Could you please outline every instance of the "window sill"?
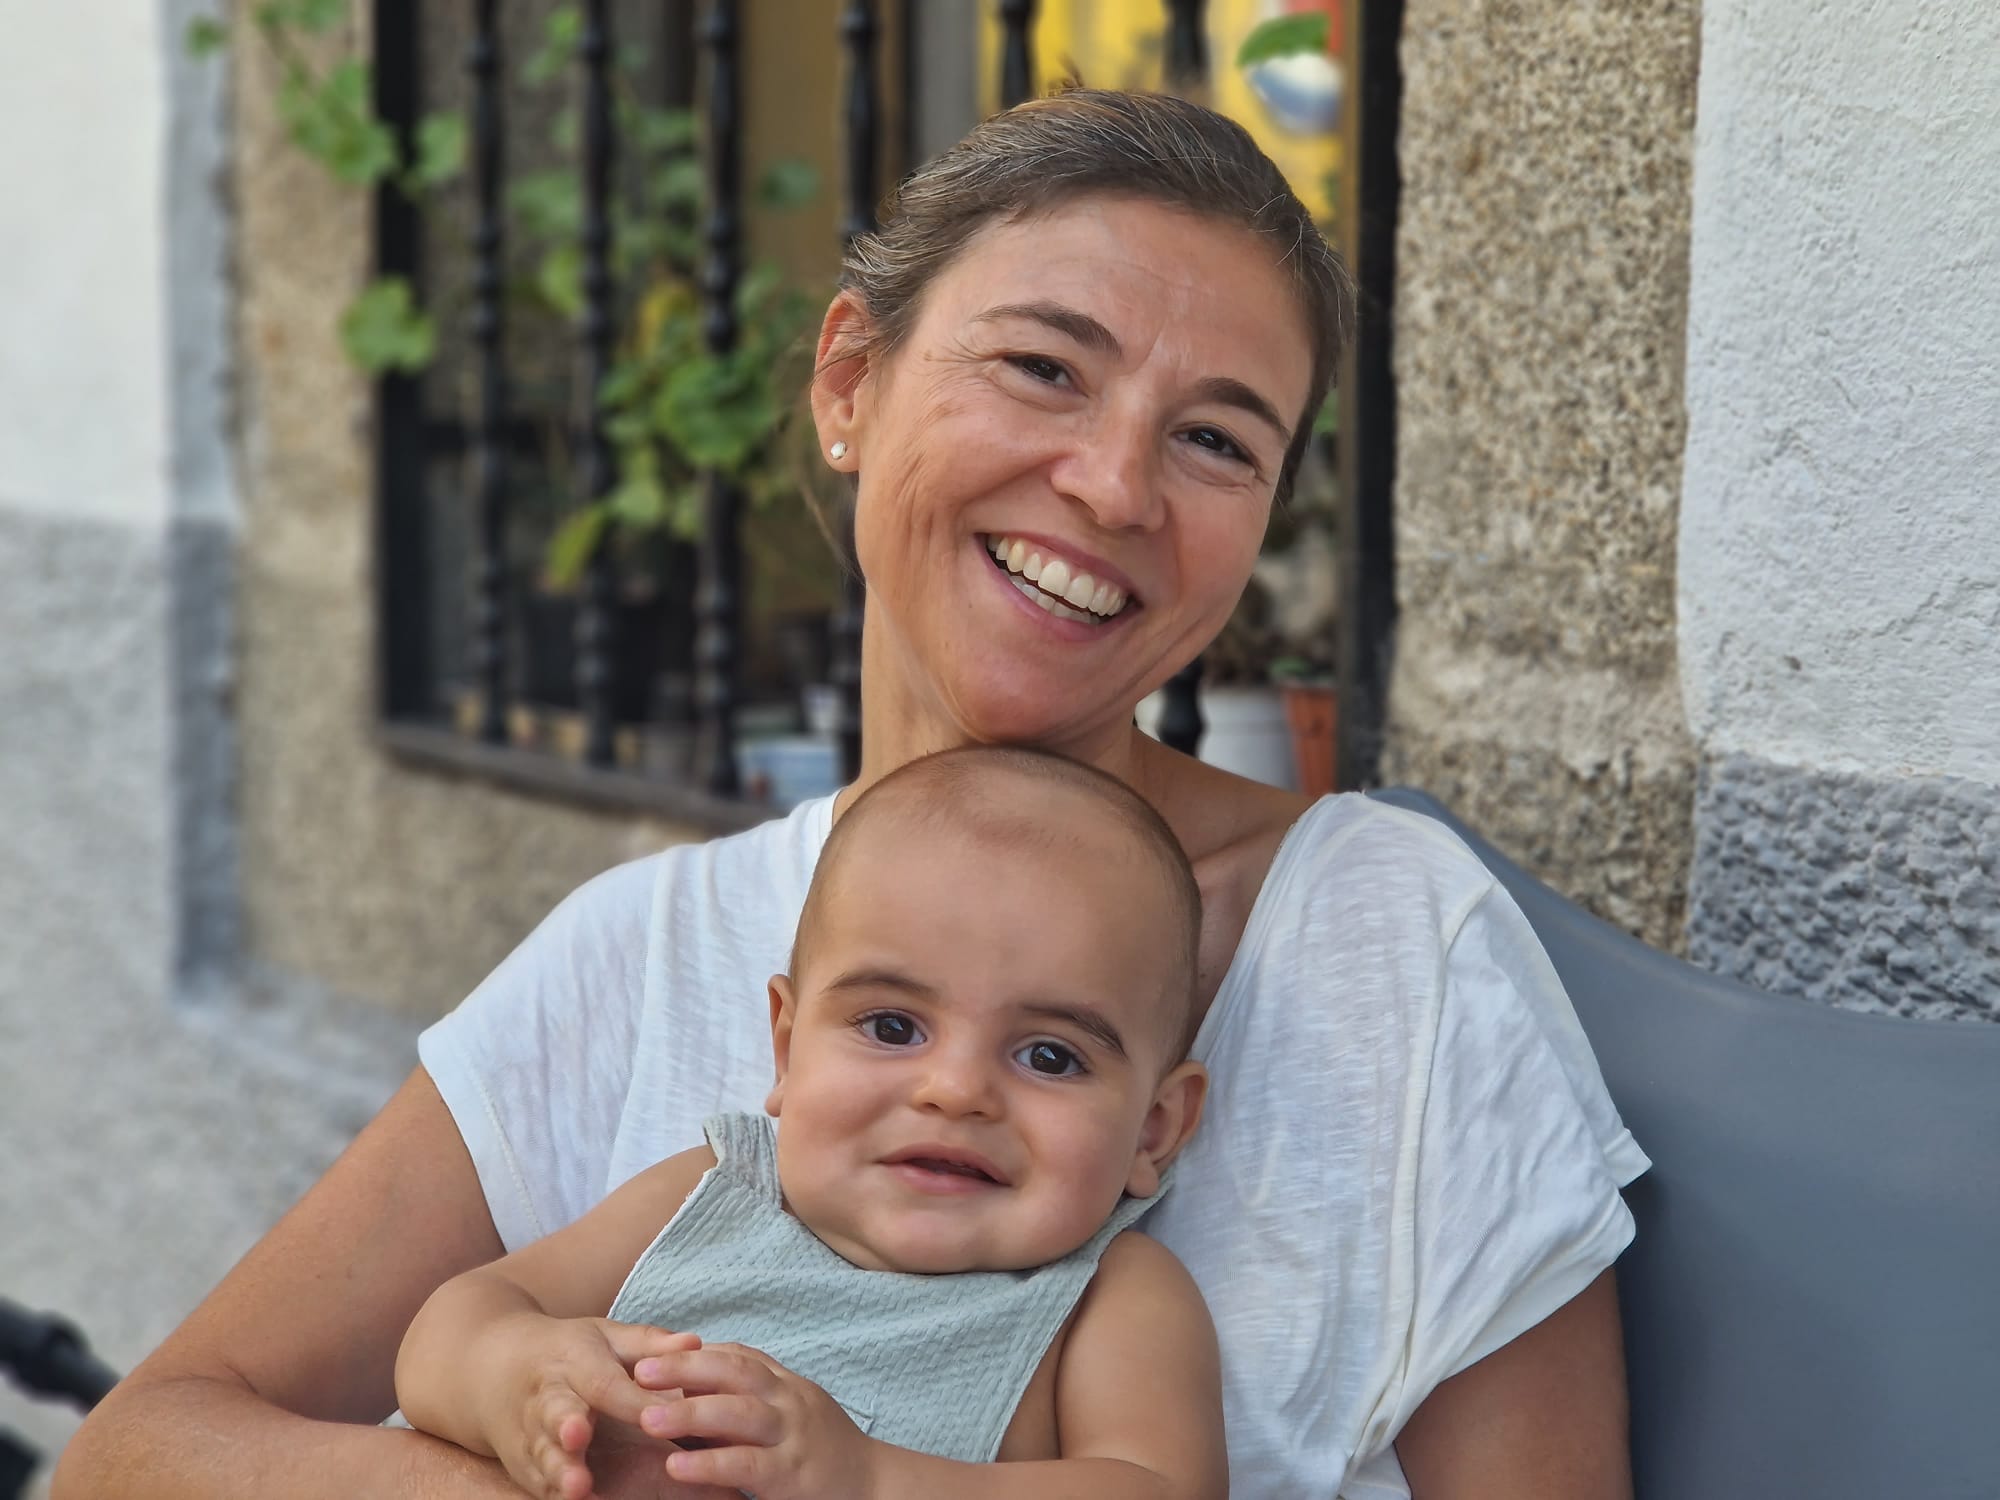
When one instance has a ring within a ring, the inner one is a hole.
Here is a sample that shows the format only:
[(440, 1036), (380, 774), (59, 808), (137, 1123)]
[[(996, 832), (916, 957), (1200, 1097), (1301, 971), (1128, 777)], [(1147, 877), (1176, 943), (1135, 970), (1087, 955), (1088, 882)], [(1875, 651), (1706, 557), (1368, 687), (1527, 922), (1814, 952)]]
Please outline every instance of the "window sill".
[(691, 786), (617, 769), (587, 768), (552, 753), (485, 742), (442, 727), (414, 722), (389, 722), (376, 725), (375, 740), (394, 759), (413, 768), (449, 776), (483, 781), (519, 794), (596, 812), (648, 816), (716, 835), (741, 831), (780, 815), (778, 810), (767, 805), (718, 797)]

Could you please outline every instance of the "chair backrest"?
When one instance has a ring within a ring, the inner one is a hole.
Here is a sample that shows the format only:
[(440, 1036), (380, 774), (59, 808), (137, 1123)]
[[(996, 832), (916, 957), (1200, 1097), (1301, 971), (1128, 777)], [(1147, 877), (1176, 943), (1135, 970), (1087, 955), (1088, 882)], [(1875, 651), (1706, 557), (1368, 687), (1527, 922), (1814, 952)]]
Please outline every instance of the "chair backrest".
[(1626, 1194), (1640, 1227), (1618, 1269), (1633, 1410), (1633, 1451), (1638, 1500), (1992, 1500), (2000, 1495), (2000, 1026), (1920, 1021), (1850, 1012), (1753, 990), (1646, 947), (1526, 874), (1423, 794), (1399, 788), (1374, 795), (1451, 826), (1513, 894), (1560, 972), (1621, 1115), (1655, 1165)]

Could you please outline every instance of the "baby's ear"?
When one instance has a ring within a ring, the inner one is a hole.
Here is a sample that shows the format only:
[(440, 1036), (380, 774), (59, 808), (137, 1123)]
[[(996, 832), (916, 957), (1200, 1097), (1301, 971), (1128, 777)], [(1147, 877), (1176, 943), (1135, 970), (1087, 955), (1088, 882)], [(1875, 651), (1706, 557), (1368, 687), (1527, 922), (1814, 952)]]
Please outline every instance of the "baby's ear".
[(1200, 1121), (1208, 1086), (1208, 1072), (1203, 1064), (1189, 1059), (1168, 1072), (1159, 1085), (1145, 1120), (1126, 1189), (1133, 1197), (1147, 1197), (1158, 1191), (1162, 1174), (1193, 1134)]
[(765, 1103), (766, 1112), (773, 1117), (779, 1116), (784, 1082), (789, 1060), (789, 1045), (793, 1028), (794, 1008), (794, 992), (788, 976), (779, 973), (769, 980), (768, 989), (771, 1016), (774, 1080)]

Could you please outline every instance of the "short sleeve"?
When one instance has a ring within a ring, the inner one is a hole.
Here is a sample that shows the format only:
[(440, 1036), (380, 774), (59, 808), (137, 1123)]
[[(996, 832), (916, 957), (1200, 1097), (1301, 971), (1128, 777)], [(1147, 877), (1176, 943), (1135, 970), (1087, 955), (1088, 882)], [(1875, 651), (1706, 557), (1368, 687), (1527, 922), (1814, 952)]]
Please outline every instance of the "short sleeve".
[(634, 1047), (643, 995), (649, 921), (660, 855), (605, 871), (573, 892), (453, 1011), (425, 1031), (419, 1039), (419, 1058), (449, 1108), (471, 1155), (503, 1243), (511, 1251), (574, 1221), (603, 1194), (618, 1123), (631, 1084)]
[(1472, 906), (1446, 948), (1437, 1025), (1415, 1161), (1410, 1363), (1397, 1428), (1436, 1385), (1522, 1334), (1574, 1297), (1615, 1260), (1632, 1238), (1635, 1226), (1618, 1190), (1650, 1164), (1619, 1119), (1561, 983), (1527, 920), (1503, 888), (1494, 883)]

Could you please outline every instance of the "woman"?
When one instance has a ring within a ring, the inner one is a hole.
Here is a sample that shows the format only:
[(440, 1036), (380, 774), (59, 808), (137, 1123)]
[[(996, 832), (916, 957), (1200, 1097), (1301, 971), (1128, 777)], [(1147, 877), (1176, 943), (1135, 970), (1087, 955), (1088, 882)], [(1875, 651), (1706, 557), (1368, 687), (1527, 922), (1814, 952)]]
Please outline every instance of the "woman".
[[(906, 184), (882, 231), (858, 244), (821, 334), (811, 410), (826, 461), (855, 482), (857, 551), (867, 580), (862, 787), (914, 756), (958, 742), (1031, 742), (1118, 774), (1157, 806), (1188, 850), (1204, 892), (1202, 1056), (1215, 1076), (1210, 1108), (1173, 1196), (1147, 1225), (1195, 1272), (1223, 1343), (1232, 1480), (1236, 1495), (1611, 1497), (1627, 1494), (1622, 1368), (1610, 1264), (1632, 1233), (1616, 1189), (1646, 1165), (1616, 1117), (1554, 974), (1518, 911), (1461, 846), (1427, 822), (1352, 796), (1308, 803), (1191, 762), (1134, 731), (1133, 706), (1203, 647), (1230, 615), (1334, 371), (1350, 308), (1346, 277), (1275, 169), (1234, 124), (1173, 100), (1078, 90), (997, 116)], [(445, 1278), (571, 1220), (636, 1170), (696, 1141), (704, 1114), (756, 1105), (769, 1079), (761, 986), (783, 958), (814, 856), (855, 787), (758, 830), (614, 869), (577, 892), (422, 1044), (422, 1066), (327, 1176), (86, 1424), (64, 1456), (56, 1496), (506, 1495), (499, 1471), (420, 1436), (368, 1426), (389, 1412), (396, 1341), (425, 1296)], [(619, 1493), (662, 1493), (657, 1464), (640, 1453)]]

